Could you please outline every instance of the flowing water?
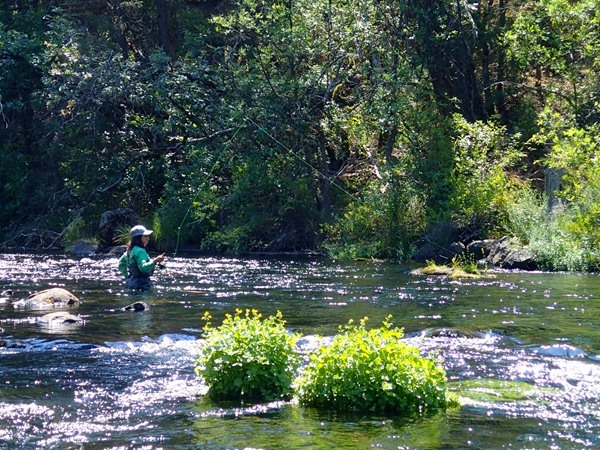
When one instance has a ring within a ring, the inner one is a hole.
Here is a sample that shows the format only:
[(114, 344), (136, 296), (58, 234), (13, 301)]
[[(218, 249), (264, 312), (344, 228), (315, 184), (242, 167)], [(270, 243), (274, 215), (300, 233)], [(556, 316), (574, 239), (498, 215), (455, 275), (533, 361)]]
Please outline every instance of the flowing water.
[[(84, 318), (84, 324), (49, 327), (36, 319), (50, 311), (17, 309), (8, 301), (0, 299), (0, 444), (0, 449), (393, 449), (576, 449), (600, 447), (600, 275), (501, 272), (474, 281), (410, 275), (407, 267), (381, 262), (336, 262), (313, 259), (279, 258), (275, 259), (180, 257), (167, 259), (166, 267), (155, 274), (156, 292), (139, 297), (128, 294), (116, 269), (116, 257), (73, 258), (61, 255), (4, 254), (0, 256), (0, 290), (13, 289), (13, 299), (25, 298), (29, 293), (51, 287), (64, 287), (82, 299), (80, 305), (70, 311)], [(237, 308), (256, 308), (266, 316), (280, 310), (290, 329), (306, 336), (301, 342), (307, 352), (315, 342), (314, 335), (332, 336), (342, 324), (368, 316), (374, 326), (391, 313), (394, 323), (404, 328), (407, 341), (420, 347), (424, 354), (436, 353), (447, 372), (450, 388), (461, 396), (461, 407), (419, 418), (323, 412), (289, 403), (242, 405), (213, 403), (204, 396), (205, 388), (193, 371), (203, 324), (201, 316), (209, 310), (215, 323)], [(144, 300), (151, 308), (143, 312), (127, 312), (120, 309), (136, 300)]]

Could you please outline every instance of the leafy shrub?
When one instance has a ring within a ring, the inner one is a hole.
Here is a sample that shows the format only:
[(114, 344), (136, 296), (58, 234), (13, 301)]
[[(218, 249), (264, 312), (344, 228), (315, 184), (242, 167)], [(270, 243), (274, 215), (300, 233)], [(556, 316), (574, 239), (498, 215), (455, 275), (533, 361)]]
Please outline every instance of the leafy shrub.
[(462, 117), (458, 115), (454, 117), (457, 134), (454, 143), (454, 167), (450, 190), (450, 209), (453, 213), (454, 219), (459, 225), (475, 227), (481, 234), (488, 234), (496, 230), (500, 224), (500, 219), (506, 216), (506, 209), (511, 199), (516, 184), (509, 175), (509, 169), (519, 162), (523, 156), (517, 149), (516, 141), (520, 136), (510, 137), (504, 127), (482, 122), (469, 123)]
[(334, 223), (325, 227), (327, 237), (324, 246), (332, 257), (345, 259), (360, 258), (386, 258), (405, 259), (414, 251), (411, 247), (425, 227), (425, 202), (423, 196), (417, 192), (412, 182), (403, 178), (400, 174), (391, 171), (384, 174), (384, 179), (371, 182), (364, 191), (361, 199), (348, 205), (345, 213), (337, 217)]
[(469, 253), (454, 256), (451, 261), (451, 267), (457, 270), (461, 270), (468, 274), (480, 274), (480, 272), (476, 259), (474, 255)]
[(280, 312), (262, 321), (262, 315), (255, 310), (244, 311), (237, 309), (234, 316), (227, 314), (221, 326), (213, 327), (210, 323), (210, 315), (205, 313), (204, 318), (207, 322), (205, 326), (206, 340), (196, 364), (196, 372), (209, 387), (209, 395), (213, 398), (227, 400), (279, 400), (291, 397), (291, 383), (301, 360), (294, 350), (294, 346), (299, 336), (287, 332)]
[(79, 216), (77, 216), (71, 221), (63, 231), (61, 242), (62, 246), (66, 248), (71, 246), (75, 242), (79, 240), (85, 241), (97, 244), (98, 242), (97, 238), (93, 237), (91, 232), (88, 231), (89, 226), (87, 226), (85, 221)]
[(445, 371), (431, 359), (421, 355), (418, 349), (401, 342), (403, 331), (397, 328), (392, 328), (388, 317), (380, 328), (367, 330), (365, 326), (366, 318), (357, 327), (351, 323), (339, 330), (343, 333), (336, 336), (330, 346), (319, 347), (311, 356), (309, 363), (294, 383), (297, 390), (296, 394), (300, 402), (305, 405), (340, 410), (365, 410), (379, 412), (391, 412), (409, 415), (423, 413), (447, 406), (446, 381)]
[[(507, 228), (527, 246), (538, 266), (543, 269), (550, 270), (584, 271), (593, 270), (600, 264), (600, 255), (596, 246), (590, 244), (595, 240), (592, 233), (593, 227), (587, 227), (582, 218), (589, 221), (593, 214), (581, 215), (581, 205), (573, 204), (565, 204), (562, 212), (549, 213), (547, 197), (539, 194), (529, 188), (522, 190), (516, 201), (508, 207), (509, 219)], [(585, 227), (585, 231), (580, 230)]]

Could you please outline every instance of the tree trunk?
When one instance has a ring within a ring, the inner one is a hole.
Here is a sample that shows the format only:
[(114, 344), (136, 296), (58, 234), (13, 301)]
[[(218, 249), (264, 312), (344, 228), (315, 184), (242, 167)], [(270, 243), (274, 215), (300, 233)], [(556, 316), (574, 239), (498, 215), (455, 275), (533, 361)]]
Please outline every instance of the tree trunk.
[(172, 24), (170, 6), (167, 0), (156, 0), (156, 4), (158, 20), (158, 27), (160, 43), (163, 50), (168, 56), (174, 59), (176, 56), (175, 45), (173, 41), (172, 30)]
[(472, 55), (462, 23), (464, 14), (471, 14), (463, 10), (459, 0), (453, 5), (447, 0), (411, 0), (407, 7), (408, 17), (414, 24), (418, 38), (419, 45), (417, 51), (419, 56), (429, 71), (434, 92), (438, 100), (448, 113), (458, 110), (469, 122), (487, 119), (480, 86), (475, 74), (475, 66)]

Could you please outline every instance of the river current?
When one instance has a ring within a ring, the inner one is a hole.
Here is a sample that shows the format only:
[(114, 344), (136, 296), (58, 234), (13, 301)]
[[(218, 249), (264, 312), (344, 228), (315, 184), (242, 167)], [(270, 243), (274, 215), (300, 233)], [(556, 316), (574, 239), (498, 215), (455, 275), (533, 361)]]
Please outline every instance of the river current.
[[(167, 258), (165, 267), (155, 273), (156, 292), (139, 297), (128, 293), (116, 268), (117, 257), (76, 258), (57, 254), (0, 254), (0, 291), (13, 290), (12, 300), (21, 299), (36, 291), (52, 287), (64, 287), (82, 299), (79, 306), (69, 311), (82, 317), (85, 323), (51, 327), (37, 320), (52, 310), (15, 309), (11, 300), (0, 297), (0, 449), (526, 449), (571, 449), (600, 448), (600, 275), (592, 274), (496, 272), (480, 279), (456, 280), (442, 277), (411, 275), (407, 266), (381, 262), (346, 262), (301, 258), (218, 258), (187, 256)], [(268, 316), (280, 310), (291, 331), (303, 334), (298, 350), (308, 352), (319, 342), (318, 336), (333, 336), (347, 320), (368, 317), (374, 327), (391, 314), (396, 325), (405, 329), (405, 339), (424, 353), (437, 355), (448, 374), (449, 388), (460, 396), (462, 407), (419, 418), (319, 411), (286, 402), (248, 405), (213, 403), (205, 395), (206, 389), (193, 370), (202, 335), (202, 315), (209, 310), (215, 324), (237, 308), (253, 308)], [(143, 312), (122, 311), (123, 306), (141, 299), (151, 307)]]

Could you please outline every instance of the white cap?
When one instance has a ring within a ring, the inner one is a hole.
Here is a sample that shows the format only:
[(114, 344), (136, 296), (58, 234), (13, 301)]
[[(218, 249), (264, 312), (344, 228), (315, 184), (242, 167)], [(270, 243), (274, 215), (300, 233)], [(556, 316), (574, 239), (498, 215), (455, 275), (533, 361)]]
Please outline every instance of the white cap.
[(137, 225), (130, 229), (130, 235), (132, 238), (138, 236), (147, 236), (153, 233), (153, 230), (146, 229), (143, 225)]

